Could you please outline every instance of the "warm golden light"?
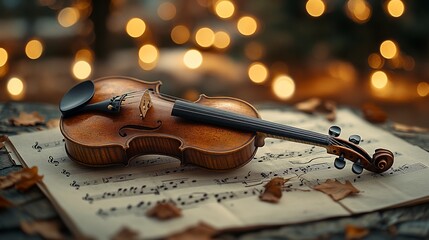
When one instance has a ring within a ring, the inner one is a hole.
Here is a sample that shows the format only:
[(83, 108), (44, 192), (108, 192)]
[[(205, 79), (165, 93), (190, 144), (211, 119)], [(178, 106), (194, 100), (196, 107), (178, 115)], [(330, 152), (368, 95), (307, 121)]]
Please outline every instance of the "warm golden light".
[(93, 60), (93, 54), (91, 50), (87, 49), (81, 49), (77, 51), (75, 55), (75, 59), (76, 61), (83, 60), (88, 62), (92, 62)]
[(257, 21), (252, 17), (248, 16), (243, 16), (245, 17), (241, 17), (238, 21), (237, 26), (238, 31), (243, 35), (247, 36), (251, 35), (255, 33), (258, 27)]
[(267, 67), (263, 64), (259, 62), (255, 62), (249, 66), (248, 73), (249, 78), (255, 83), (262, 83), (267, 79), (268, 75), (268, 71)]
[(373, 53), (369, 55), (368, 60), (368, 64), (371, 68), (375, 69), (379, 69), (383, 67), (384, 63), (384, 59), (378, 54), (377, 53)]
[(318, 17), (322, 15), (324, 13), (325, 9), (325, 3), (321, 0), (308, 0), (306, 4), (306, 10), (309, 15), (313, 17)]
[(245, 47), (245, 56), (251, 60), (257, 60), (261, 58), (264, 54), (265, 53), (265, 49), (263, 45), (258, 42), (253, 41), (253, 42), (248, 43)]
[(387, 4), (387, 9), (389, 14), (393, 17), (399, 17), (404, 13), (405, 9), (404, 3), (400, 0), (390, 0)]
[(22, 93), (24, 89), (24, 85), (22, 80), (16, 77), (11, 77), (13, 78), (10, 78), (7, 84), (7, 89), (9, 94), (13, 96), (17, 96), (21, 94), (23, 94)]
[(283, 100), (289, 99), (294, 94), (295, 90), (295, 84), (293, 80), (288, 76), (286, 75), (278, 75), (273, 81), (272, 85), (272, 89), (275, 95), (279, 98)]
[(151, 62), (152, 63), (148, 63), (142, 62), (139, 58), (139, 61), (138, 62), (140, 67), (144, 70), (148, 71), (154, 69), (157, 65), (157, 61)]
[(183, 44), (187, 42), (189, 40), (190, 36), (190, 32), (188, 28), (186, 26), (182, 25), (178, 25), (173, 28), (171, 32), (171, 39), (177, 44)]
[(215, 37), (213, 46), (214, 45), (217, 48), (222, 49), (228, 47), (230, 43), (230, 37), (227, 32), (219, 31), (215, 33), (214, 37)]
[(33, 59), (38, 59), (41, 55), (43, 51), (43, 46), (41, 42), (38, 40), (35, 39), (31, 40), (26, 44), (25, 51), (28, 58)]
[(386, 86), (388, 82), (388, 78), (386, 74), (382, 71), (377, 71), (373, 73), (371, 77), (371, 82), (372, 86), (378, 89), (382, 89), (382, 88), (386, 87)]
[(234, 14), (235, 8), (234, 4), (231, 1), (227, 0), (222, 0), (215, 3), (215, 11), (218, 16), (222, 18), (229, 18)]
[(158, 58), (159, 52), (158, 54), (158, 50), (154, 45), (148, 44), (144, 45), (139, 49), (139, 59), (144, 63), (151, 63), (155, 62)]
[(189, 50), (184, 54), (183, 61), (186, 67), (190, 68), (191, 69), (195, 69), (201, 66), (203, 59), (202, 55), (198, 50), (192, 49), (190, 50)]
[(8, 59), (8, 55), (7, 51), (3, 48), (0, 48), (0, 67), (4, 66), (6, 63)]
[(420, 82), (417, 87), (417, 92), (419, 96), (424, 97), (429, 95), (429, 84), (426, 82)]
[(394, 58), (397, 54), (397, 47), (395, 43), (391, 40), (385, 40), (380, 46), (380, 52), (383, 57), (387, 59), (390, 59)]
[(59, 13), (57, 17), (59, 24), (64, 27), (69, 27), (73, 25), (79, 20), (80, 14), (78, 10), (78, 9), (72, 7), (68, 7), (63, 9), (59, 12)]
[(198, 45), (199, 45), (202, 47), (209, 47), (214, 44), (215, 36), (213, 30), (209, 29), (211, 28), (203, 27), (205, 28), (201, 28), (196, 32), (195, 39)]
[(165, 2), (161, 4), (160, 4), (157, 11), (158, 14), (161, 19), (167, 21), (173, 19), (176, 15), (176, 11), (177, 13), (176, 7), (173, 3), (169, 2)]
[(91, 65), (87, 62), (82, 60), (74, 63), (72, 68), (72, 72), (75, 77), (76, 78), (80, 80), (87, 79), (85, 78), (89, 77), (92, 71)]
[(349, 0), (347, 3), (347, 8), (346, 8), (348, 16), (354, 21), (358, 23), (363, 23), (369, 20), (369, 19), (371, 15), (371, 10), (370, 6), (366, 0)]
[(134, 38), (138, 38), (138, 37), (142, 36), (146, 29), (146, 25), (144, 21), (142, 19), (138, 18), (131, 18), (127, 23), (126, 27), (126, 31), (128, 35)]

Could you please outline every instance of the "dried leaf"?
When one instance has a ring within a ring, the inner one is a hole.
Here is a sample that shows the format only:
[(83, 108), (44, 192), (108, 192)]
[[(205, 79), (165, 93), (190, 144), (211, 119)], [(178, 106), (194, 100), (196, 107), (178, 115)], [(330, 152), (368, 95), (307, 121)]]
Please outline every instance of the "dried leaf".
[(12, 186), (15, 185), (16, 189), (21, 190), (19, 191), (24, 191), (28, 189), (43, 179), (43, 176), (38, 175), (38, 168), (35, 166), (31, 168), (24, 168), (21, 170), (16, 172), (12, 172), (10, 173), (6, 176), (0, 176), (0, 189), (4, 189)]
[(34, 126), (38, 124), (44, 123), (44, 117), (42, 116), (37, 112), (28, 113), (24, 112), (21, 112), (19, 116), (15, 118), (11, 118), (10, 121), (13, 125), (18, 126)]
[(265, 190), (264, 193), (260, 195), (260, 200), (268, 202), (275, 203), (279, 202), (279, 201), (282, 196), (282, 188), (285, 182), (288, 180), (280, 177), (277, 177), (272, 179), (264, 186)]
[(110, 239), (115, 240), (135, 240), (139, 239), (139, 233), (135, 231), (130, 229), (127, 227), (123, 227)]
[(373, 123), (384, 123), (387, 119), (387, 114), (379, 107), (374, 104), (370, 103), (367, 103), (362, 106), (362, 108), (363, 114), (366, 120)]
[(317, 98), (313, 98), (297, 103), (295, 106), (295, 108), (300, 111), (308, 113), (315, 113), (317, 109), (321, 104), (321, 99)]
[(217, 233), (216, 229), (209, 225), (201, 221), (198, 225), (188, 228), (181, 232), (173, 234), (165, 239), (169, 240), (210, 240)]
[(46, 127), (50, 129), (54, 128), (58, 128), (59, 127), (60, 119), (58, 118), (54, 118), (56, 119), (50, 119), (50, 120), (46, 122)]
[(344, 184), (336, 180), (328, 179), (326, 182), (321, 184), (314, 187), (314, 189), (322, 192), (328, 195), (330, 195), (333, 200), (338, 201), (346, 197), (351, 194), (359, 193), (359, 190), (354, 187), (348, 180)]
[(325, 118), (330, 121), (334, 121), (336, 118), (336, 103), (333, 101), (322, 101), (321, 99), (317, 98), (312, 98), (305, 101), (299, 103), (295, 105), (295, 108), (303, 112), (312, 114), (319, 113), (325, 115)]
[(424, 128), (416, 126), (412, 126), (398, 123), (394, 123), (393, 126), (394, 130), (402, 132), (413, 133), (428, 133), (429, 131), (429, 129), (428, 128)]
[(29, 235), (33, 235), (38, 234), (42, 236), (43, 238), (48, 239), (65, 239), (60, 230), (61, 226), (60, 222), (59, 222), (55, 220), (40, 220), (31, 222), (24, 221), (20, 223), (22, 231)]
[(157, 218), (159, 220), (167, 220), (179, 217), (181, 216), (181, 209), (177, 208), (173, 203), (168, 202), (166, 203), (159, 203), (152, 208), (147, 211), (146, 214), (149, 217)]
[(336, 103), (332, 101), (325, 101), (324, 103), (324, 107), (326, 111), (325, 118), (329, 121), (335, 121), (336, 117)]
[(7, 208), (11, 207), (12, 206), (14, 205), (7, 199), (2, 196), (0, 196), (0, 209)]
[(356, 240), (361, 239), (368, 235), (369, 234), (369, 230), (367, 228), (355, 226), (353, 225), (347, 225), (345, 229), (345, 239), (352, 240)]

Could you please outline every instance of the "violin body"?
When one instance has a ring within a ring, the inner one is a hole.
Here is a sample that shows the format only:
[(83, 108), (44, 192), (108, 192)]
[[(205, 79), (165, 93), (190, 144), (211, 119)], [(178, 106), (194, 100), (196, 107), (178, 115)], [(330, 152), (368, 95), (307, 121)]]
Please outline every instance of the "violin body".
[[(151, 106), (148, 110), (146, 116), (142, 119), (138, 99), (125, 99), (123, 103), (119, 114), (85, 112), (61, 119), (60, 127), (65, 139), (67, 153), (71, 159), (85, 165), (94, 166), (103, 166), (119, 164), (127, 165), (131, 159), (141, 155), (152, 154), (168, 155), (177, 158), (184, 164), (192, 164), (211, 169), (220, 170), (237, 168), (245, 164), (253, 158), (260, 143), (257, 139), (257, 133), (243, 131), (196, 122), (192, 122), (175, 116), (171, 116), (174, 100), (161, 96), (159, 90), (162, 82), (147, 82), (127, 77), (110, 77), (94, 80), (95, 92), (88, 104), (100, 102), (113, 96), (138, 91), (150, 90)], [(209, 97), (202, 95), (195, 103), (232, 112), (251, 117), (259, 118), (259, 114), (255, 108), (246, 102), (238, 99), (225, 97)]]

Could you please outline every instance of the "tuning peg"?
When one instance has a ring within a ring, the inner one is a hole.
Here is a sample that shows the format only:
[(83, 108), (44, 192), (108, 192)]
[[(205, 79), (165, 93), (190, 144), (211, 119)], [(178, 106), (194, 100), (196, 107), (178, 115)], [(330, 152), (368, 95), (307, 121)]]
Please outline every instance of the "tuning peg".
[(358, 135), (352, 135), (349, 137), (349, 141), (357, 145), (360, 143), (361, 139), (362, 138)]
[(337, 137), (339, 136), (341, 132), (341, 128), (337, 126), (332, 126), (330, 127), (328, 132), (330, 136)]
[(339, 169), (343, 169), (345, 167), (346, 163), (343, 156), (341, 156), (336, 158), (335, 159), (334, 164), (335, 168)]
[(353, 164), (352, 168), (352, 172), (356, 174), (361, 174), (363, 172), (363, 168), (360, 163), (360, 160), (359, 160)]

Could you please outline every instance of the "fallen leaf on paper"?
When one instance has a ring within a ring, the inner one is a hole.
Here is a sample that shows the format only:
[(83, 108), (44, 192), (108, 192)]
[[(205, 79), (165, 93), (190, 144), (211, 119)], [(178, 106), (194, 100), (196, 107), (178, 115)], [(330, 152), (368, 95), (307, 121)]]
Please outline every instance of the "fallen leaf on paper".
[(28, 189), (43, 179), (43, 176), (38, 175), (38, 168), (35, 166), (31, 168), (24, 168), (21, 170), (16, 172), (12, 172), (10, 173), (6, 176), (1, 176), (0, 179), (0, 189), (4, 189), (12, 186), (15, 185), (15, 188), (21, 191), (24, 191)]
[(369, 230), (367, 228), (355, 226), (353, 225), (347, 225), (345, 228), (345, 239), (350, 240), (356, 240), (361, 239), (368, 235), (369, 234)]
[(326, 182), (316, 186), (312, 188), (319, 191), (320, 191), (330, 196), (333, 200), (338, 201), (352, 194), (359, 193), (359, 190), (354, 187), (350, 182), (346, 180), (344, 184), (336, 180), (328, 179)]
[(46, 126), (48, 129), (57, 128), (59, 127), (60, 119), (56, 118), (54, 119), (50, 119), (50, 120), (46, 122)]
[(429, 129), (416, 126), (412, 126), (398, 123), (393, 123), (393, 126), (394, 130), (402, 132), (415, 133), (428, 133), (429, 131)]
[(280, 177), (277, 177), (272, 179), (263, 187), (265, 188), (264, 192), (260, 195), (260, 199), (263, 201), (267, 202), (276, 203), (279, 201), (282, 196), (282, 188), (283, 186), (287, 181), (288, 180)]
[(7, 208), (11, 207), (12, 206), (14, 205), (7, 199), (2, 196), (0, 196), (0, 209)]
[(370, 103), (367, 103), (363, 105), (362, 106), (361, 110), (362, 109), (364, 117), (367, 121), (374, 123), (384, 123), (387, 119), (387, 114), (379, 107), (374, 104)]
[(110, 239), (115, 240), (135, 240), (139, 239), (139, 233), (135, 231), (130, 229), (127, 227), (123, 227)]
[(201, 221), (198, 225), (188, 228), (181, 232), (173, 234), (166, 238), (168, 240), (210, 240), (217, 233), (216, 229), (209, 225)]
[(37, 112), (28, 113), (24, 112), (20, 112), (20, 114), (18, 117), (12, 118), (10, 120), (11, 123), (16, 126), (35, 126), (35, 125), (43, 123), (45, 119)]
[(166, 220), (179, 217), (181, 216), (181, 209), (177, 208), (173, 203), (168, 202), (166, 203), (160, 203), (156, 204), (153, 208), (149, 209), (146, 213), (147, 216), (150, 217), (156, 218), (160, 220)]
[(300, 102), (295, 105), (295, 108), (300, 111), (308, 113), (315, 113), (317, 109), (321, 104), (321, 99), (317, 98), (310, 98), (310, 99)]
[(40, 220), (36, 221), (30, 222), (25, 221), (21, 222), (20, 226), (23, 232), (29, 235), (34, 235), (38, 234), (44, 238), (45, 239), (65, 239), (60, 230), (61, 226), (59, 222), (55, 220)]
[(332, 101), (327, 101), (329, 100), (323, 101), (318, 98), (312, 98), (305, 101), (295, 104), (295, 108), (300, 111), (311, 114), (320, 113), (324, 115), (326, 119), (330, 121), (334, 121), (336, 118), (336, 103)]

